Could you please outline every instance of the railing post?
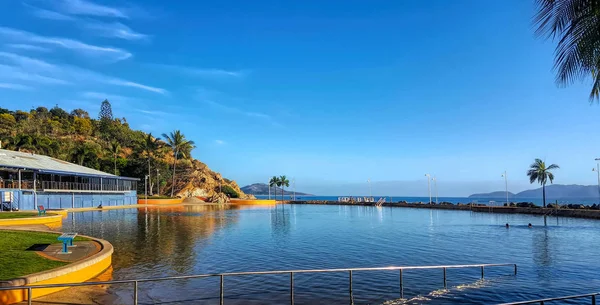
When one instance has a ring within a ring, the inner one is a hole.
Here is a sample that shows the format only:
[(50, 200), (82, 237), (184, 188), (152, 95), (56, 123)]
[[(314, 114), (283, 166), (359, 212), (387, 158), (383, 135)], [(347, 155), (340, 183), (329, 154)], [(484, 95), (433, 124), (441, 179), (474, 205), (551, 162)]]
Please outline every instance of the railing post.
[(592, 295), (592, 304), (591, 302), (592, 305), (596, 305), (596, 295)]
[(446, 268), (443, 268), (443, 281), (444, 289), (448, 288), (447, 287), (447, 279)]
[(353, 301), (353, 279), (352, 270), (349, 270), (349, 288), (350, 300), (350, 304), (354, 304)]
[(517, 275), (517, 264), (514, 264), (514, 275)]
[(484, 276), (484, 266), (481, 266), (481, 277), (483, 280)]
[(544, 305), (544, 301), (540, 301), (540, 305)]
[(224, 303), (224, 275), (220, 275), (220, 305), (223, 305)]
[(32, 303), (32, 288), (28, 288), (28, 305), (31, 305)]
[(293, 305), (294, 305), (294, 273), (292, 272), (290, 272), (290, 304)]
[(134, 305), (137, 305), (138, 303), (138, 281), (134, 281), (134, 291), (133, 295), (134, 301)]
[(400, 283), (400, 293), (401, 299), (404, 299), (403, 278), (403, 269), (400, 269), (399, 277)]

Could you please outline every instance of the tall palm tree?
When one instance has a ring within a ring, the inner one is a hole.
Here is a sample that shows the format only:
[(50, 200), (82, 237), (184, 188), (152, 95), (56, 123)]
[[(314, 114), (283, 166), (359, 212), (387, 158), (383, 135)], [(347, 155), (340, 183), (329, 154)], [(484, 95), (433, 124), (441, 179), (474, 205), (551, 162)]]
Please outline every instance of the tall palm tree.
[(289, 182), (290, 182), (285, 175), (281, 175), (283, 176), (280, 176), (278, 180), (279, 180), (280, 185), (282, 189), (282, 202), (284, 199), (284, 189), (285, 187), (289, 187)]
[[(278, 177), (274, 176), (270, 179), (269, 184), (269, 190), (271, 187), (275, 187), (277, 186), (279, 179)], [(277, 195), (275, 192), (275, 199)], [(276, 187), (275, 189), (276, 192)], [(270, 192), (269, 193), (270, 195)]]
[[(153, 185), (151, 177), (151, 160), (157, 149), (158, 149), (159, 145), (160, 138), (156, 137), (157, 138), (153, 137), (151, 133), (149, 133), (146, 137), (143, 143), (143, 150), (146, 156), (147, 160), (148, 171), (149, 183), (149, 195), (152, 196), (153, 194)], [(157, 182), (158, 184), (158, 179)]]
[(546, 166), (545, 162), (540, 159), (535, 159), (535, 161), (530, 165), (530, 169), (526, 172), (530, 179), (530, 183), (532, 184), (536, 181), (542, 185), (543, 193), (543, 207), (546, 208), (546, 197), (545, 186), (548, 180), (552, 183), (554, 179), (554, 174), (550, 171), (555, 169), (559, 169), (559, 166), (555, 164), (549, 165), (551, 166)]
[(568, 85), (577, 80), (581, 80), (591, 76), (593, 80), (592, 89), (590, 95), (590, 102), (598, 99), (600, 95), (600, 34), (598, 30), (600, 26), (600, 0), (536, 0), (538, 10), (533, 22), (538, 26), (536, 34), (548, 38), (557, 39), (558, 43), (555, 52), (555, 67), (557, 71), (556, 82), (560, 85)]
[(171, 197), (173, 197), (175, 184), (176, 166), (178, 156), (182, 155), (184, 158), (194, 147), (194, 142), (190, 140), (187, 140), (180, 130), (176, 130), (168, 134), (164, 134), (162, 135), (166, 142), (168, 146), (172, 149), (174, 158), (172, 180)]
[(120, 145), (117, 141), (113, 141), (110, 145), (110, 150), (113, 155), (114, 161), (114, 174), (117, 175), (117, 157), (121, 150), (121, 146)]

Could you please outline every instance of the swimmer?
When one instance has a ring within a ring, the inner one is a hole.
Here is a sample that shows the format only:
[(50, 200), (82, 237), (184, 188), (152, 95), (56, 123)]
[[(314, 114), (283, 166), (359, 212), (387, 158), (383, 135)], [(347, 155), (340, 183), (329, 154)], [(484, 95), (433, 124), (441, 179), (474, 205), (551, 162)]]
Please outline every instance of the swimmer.
[(509, 228), (509, 224), (507, 222), (505, 226), (507, 227), (505, 228)]
[(532, 224), (530, 222), (528, 225), (528, 228), (532, 228)]

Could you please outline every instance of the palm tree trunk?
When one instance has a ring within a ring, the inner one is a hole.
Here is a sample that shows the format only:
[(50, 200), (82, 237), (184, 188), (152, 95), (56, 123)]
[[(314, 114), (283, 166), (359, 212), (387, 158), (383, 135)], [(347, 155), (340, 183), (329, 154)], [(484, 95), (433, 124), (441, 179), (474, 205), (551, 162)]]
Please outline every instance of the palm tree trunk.
[(173, 197), (174, 193), (175, 180), (176, 164), (178, 152), (179, 151), (175, 151), (174, 160), (173, 171), (172, 180), (172, 184), (171, 197)]
[(117, 171), (116, 160), (117, 156), (115, 152), (114, 159), (114, 174), (117, 175)]
[(546, 197), (545, 188), (545, 184), (543, 184), (543, 206), (545, 209), (546, 205)]

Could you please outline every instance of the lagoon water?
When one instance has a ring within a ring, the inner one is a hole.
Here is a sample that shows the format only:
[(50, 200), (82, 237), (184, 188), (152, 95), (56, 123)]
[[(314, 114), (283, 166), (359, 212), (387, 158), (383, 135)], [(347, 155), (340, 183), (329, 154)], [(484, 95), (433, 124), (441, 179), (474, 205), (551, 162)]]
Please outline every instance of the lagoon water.
[[(163, 208), (94, 211), (69, 214), (61, 229), (106, 239), (114, 245), (112, 279), (127, 279), (242, 271), (336, 268), (485, 263), (518, 263), (519, 271), (515, 277), (511, 267), (487, 268), (485, 280), (480, 280), (480, 269), (448, 270), (448, 290), (444, 292), (441, 270), (404, 271), (405, 296), (411, 304), (490, 304), (535, 298), (593, 292), (600, 291), (600, 221), (564, 218), (547, 218), (525, 215), (508, 215), (455, 211), (382, 207), (302, 205), (280, 205), (275, 208), (198, 206)], [(219, 304), (219, 283), (217, 278), (139, 284), (139, 302), (149, 304)], [(225, 304), (289, 304), (289, 275), (271, 275), (225, 278)], [(349, 304), (347, 274), (300, 274), (295, 276), (295, 304)], [(399, 298), (398, 272), (375, 271), (354, 273), (354, 304), (404, 304)], [(112, 304), (132, 304), (131, 286), (112, 285), (107, 289)], [(506, 221), (512, 225), (508, 230), (504, 226)], [(531, 222), (534, 228), (526, 228)]]

